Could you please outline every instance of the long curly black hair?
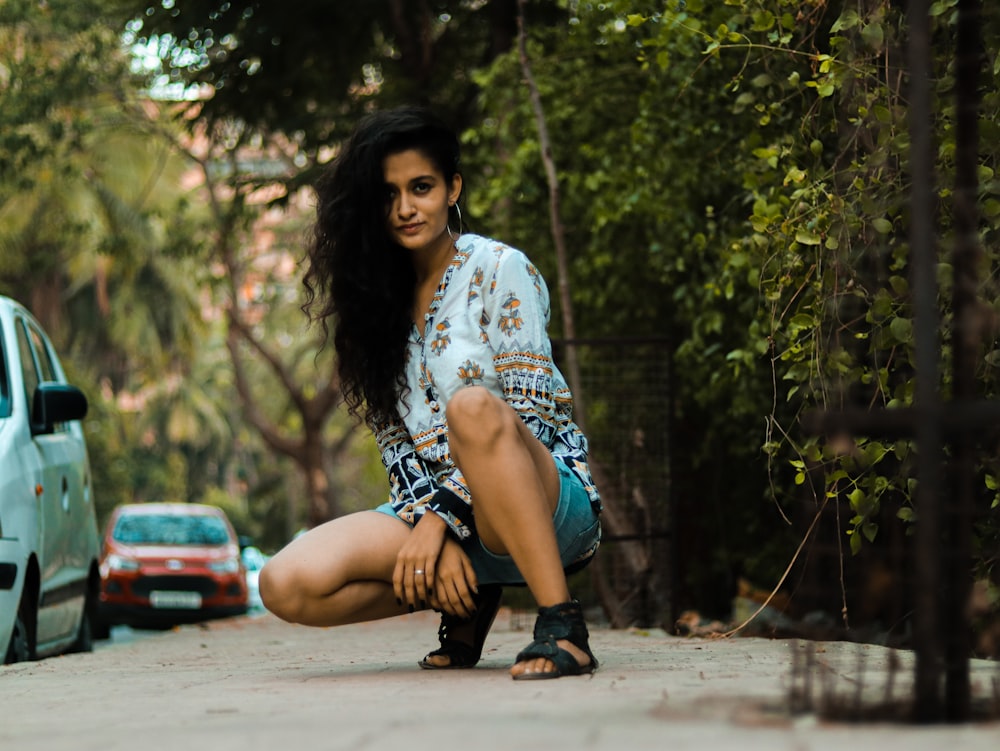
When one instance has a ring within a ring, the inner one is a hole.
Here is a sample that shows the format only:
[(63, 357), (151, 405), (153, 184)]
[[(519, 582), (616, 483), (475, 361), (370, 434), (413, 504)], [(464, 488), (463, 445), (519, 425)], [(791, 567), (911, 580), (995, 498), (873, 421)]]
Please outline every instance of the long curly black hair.
[(396, 418), (399, 398), (406, 393), (405, 368), (407, 342), (411, 328), (416, 279), (410, 253), (391, 240), (386, 224), (390, 205), (382, 166), (386, 156), (416, 148), (438, 168), (449, 185), (459, 171), (460, 146), (456, 133), (435, 116), (423, 108), (407, 107), (377, 112), (363, 118), (317, 185), (317, 218), (306, 261), (304, 310), (313, 321), (321, 321), (326, 338), (332, 333), (342, 391), (350, 413), (374, 427)]

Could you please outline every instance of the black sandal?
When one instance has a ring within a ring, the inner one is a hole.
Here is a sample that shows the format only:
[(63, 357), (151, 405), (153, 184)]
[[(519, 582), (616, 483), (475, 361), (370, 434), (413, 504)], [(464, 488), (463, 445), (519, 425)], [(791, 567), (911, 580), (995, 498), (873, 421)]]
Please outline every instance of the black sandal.
[[(474, 667), (480, 660), (486, 637), (498, 612), (502, 593), (502, 586), (498, 584), (481, 585), (475, 598), (477, 611), (469, 618), (461, 618), (443, 612), (438, 633), (440, 648), (429, 653), (418, 664), (421, 668), (434, 670), (449, 669), (465, 669)], [(454, 629), (474, 622), (473, 644), (466, 643), (449, 636)], [(428, 661), (430, 657), (445, 656), (449, 659), (448, 665), (438, 665)]]
[[(574, 600), (549, 607), (540, 607), (533, 631), (534, 641), (517, 655), (516, 663), (536, 658), (548, 659), (556, 666), (554, 671), (535, 673), (524, 673), (514, 676), (514, 680), (529, 680), (550, 679), (564, 676), (590, 674), (598, 668), (598, 662), (589, 648), (589, 633), (583, 618), (582, 607), (578, 601)], [(581, 666), (572, 654), (556, 645), (558, 640), (566, 640), (586, 654), (591, 661), (587, 664)]]

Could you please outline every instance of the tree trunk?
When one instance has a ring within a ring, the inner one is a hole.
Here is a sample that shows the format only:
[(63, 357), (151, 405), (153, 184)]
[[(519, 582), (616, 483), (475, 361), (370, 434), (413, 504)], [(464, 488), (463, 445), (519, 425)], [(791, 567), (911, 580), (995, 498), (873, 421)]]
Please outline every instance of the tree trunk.
[[(550, 225), (557, 259), (557, 283), (564, 333), (566, 340), (565, 358), (566, 374), (574, 399), (574, 421), (586, 433), (586, 406), (578, 357), (565, 234), (561, 219), (559, 182), (543, 105), (528, 56), (524, 12), (525, 0), (518, 0), (518, 48), (521, 67), (526, 83), (538, 131), (540, 149), (548, 184)], [(626, 608), (621, 596), (624, 591), (629, 599), (637, 593), (651, 594), (655, 600), (657, 593), (646, 592), (652, 568), (651, 556), (645, 548), (630, 541), (620, 545), (621, 561), (626, 572), (624, 581), (610, 583), (601, 578), (604, 573), (594, 566), (594, 584), (603, 606), (613, 625), (619, 627), (629, 626)], [(595, 483), (601, 491), (604, 508), (602, 523), (606, 532), (605, 538), (626, 538), (637, 541), (644, 536), (628, 518), (626, 501), (616, 496), (598, 458), (591, 457), (590, 465)]]

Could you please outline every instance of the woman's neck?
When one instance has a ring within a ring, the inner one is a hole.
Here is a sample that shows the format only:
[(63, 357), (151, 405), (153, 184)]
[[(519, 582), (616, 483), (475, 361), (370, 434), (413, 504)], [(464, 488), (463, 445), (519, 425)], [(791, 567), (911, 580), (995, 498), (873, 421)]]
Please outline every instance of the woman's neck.
[(414, 254), (414, 268), (418, 287), (430, 283), (436, 285), (441, 278), (445, 270), (453, 259), (455, 251), (455, 244), (450, 236), (445, 235), (439, 243), (432, 249), (428, 249)]

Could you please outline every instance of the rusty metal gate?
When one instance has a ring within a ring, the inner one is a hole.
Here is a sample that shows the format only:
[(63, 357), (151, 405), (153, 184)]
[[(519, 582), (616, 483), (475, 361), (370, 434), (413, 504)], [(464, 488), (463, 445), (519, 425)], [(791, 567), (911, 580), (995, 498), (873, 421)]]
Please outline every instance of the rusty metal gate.
[(952, 398), (945, 402), (940, 395), (942, 349), (939, 334), (937, 268), (940, 261), (935, 233), (934, 146), (932, 142), (930, 0), (910, 0), (907, 8), (911, 154), (910, 237), (911, 288), (915, 322), (916, 374), (917, 388), (911, 408), (887, 411), (823, 413), (806, 426), (815, 433), (832, 434), (846, 431), (857, 435), (915, 438), (922, 458), (918, 473), (916, 538), (913, 546), (915, 679), (912, 718), (920, 722), (965, 722), (971, 714), (969, 598), (971, 583), (974, 463), (978, 436), (1000, 421), (1000, 404), (977, 399), (975, 368), (981, 341), (977, 310), (977, 271), (982, 253), (978, 239), (978, 81), (982, 45), (979, 0), (958, 0), (955, 87), (957, 115), (953, 212), (957, 238), (950, 260), (953, 267)]

